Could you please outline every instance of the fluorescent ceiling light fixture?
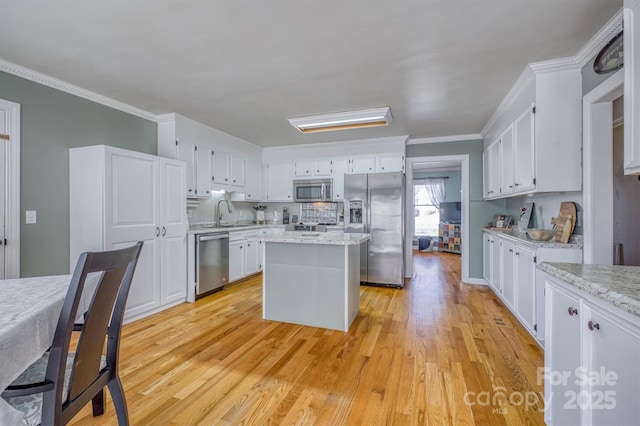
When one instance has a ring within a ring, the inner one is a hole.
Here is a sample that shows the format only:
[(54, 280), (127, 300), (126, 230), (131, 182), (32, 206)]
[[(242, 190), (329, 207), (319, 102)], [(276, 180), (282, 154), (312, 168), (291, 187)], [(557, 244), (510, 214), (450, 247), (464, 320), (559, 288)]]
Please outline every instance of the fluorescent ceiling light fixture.
[(380, 126), (385, 126), (391, 123), (392, 117), (390, 107), (377, 108), (360, 110), (318, 115), (294, 118), (288, 119), (289, 123), (294, 127), (304, 133), (310, 133), (327, 131), (351, 129)]

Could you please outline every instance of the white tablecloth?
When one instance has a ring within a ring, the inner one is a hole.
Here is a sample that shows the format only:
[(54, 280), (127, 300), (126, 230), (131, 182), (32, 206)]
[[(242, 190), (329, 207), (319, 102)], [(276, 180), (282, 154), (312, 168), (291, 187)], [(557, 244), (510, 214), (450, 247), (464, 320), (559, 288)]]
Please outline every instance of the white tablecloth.
[[(41, 277), (5, 280), (0, 280), (0, 391), (5, 389), (17, 376), (36, 360), (50, 347), (66, 293), (71, 279), (71, 275)], [(21, 423), (22, 414), (0, 398), (0, 425), (16, 425)]]

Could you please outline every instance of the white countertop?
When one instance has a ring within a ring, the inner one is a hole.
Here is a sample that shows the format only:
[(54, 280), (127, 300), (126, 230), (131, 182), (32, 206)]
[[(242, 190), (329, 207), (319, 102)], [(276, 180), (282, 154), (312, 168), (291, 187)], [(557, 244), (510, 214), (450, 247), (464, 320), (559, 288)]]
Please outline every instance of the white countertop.
[(188, 230), (188, 234), (197, 234), (219, 232), (227, 232), (244, 231), (262, 229), (276, 229), (274, 230), (282, 229), (286, 225), (278, 224), (231, 224), (220, 226), (214, 226), (211, 224), (201, 224), (199, 225), (194, 225), (190, 226)]
[(616, 266), (561, 263), (545, 263), (538, 265), (539, 269), (562, 281), (634, 315), (640, 318), (640, 267), (632, 266)]
[(483, 231), (489, 233), (500, 236), (518, 243), (524, 243), (537, 248), (562, 248), (583, 249), (583, 235), (572, 235), (568, 243), (564, 243), (558, 242), (554, 239), (547, 241), (541, 241), (535, 240), (529, 237), (528, 234), (512, 230), (497, 230), (485, 228)]
[(356, 245), (364, 242), (370, 240), (370, 234), (355, 233), (329, 232), (286, 231), (265, 229), (245, 236), (246, 240), (253, 241), (262, 240), (266, 242), (305, 244), (347, 245)]

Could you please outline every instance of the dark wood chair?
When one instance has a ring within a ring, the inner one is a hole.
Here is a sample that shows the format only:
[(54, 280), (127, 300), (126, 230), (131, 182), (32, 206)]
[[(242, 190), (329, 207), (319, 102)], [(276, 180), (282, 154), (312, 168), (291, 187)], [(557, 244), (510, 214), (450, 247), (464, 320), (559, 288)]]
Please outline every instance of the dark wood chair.
[[(136, 265), (143, 243), (139, 242), (132, 247), (112, 251), (83, 253), (79, 258), (66, 296), (50, 350), (39, 360), (33, 364), (1, 394), (10, 404), (24, 413), (27, 424), (60, 425), (68, 423), (89, 401), (93, 401), (93, 416), (101, 415), (104, 411), (104, 387), (107, 386), (112, 397), (120, 426), (129, 424), (125, 397), (118, 371), (119, 344), (125, 307)], [(97, 281), (83, 324), (74, 324), (79, 305), (89, 275), (90, 282)], [(80, 332), (75, 352), (69, 352), (71, 337), (74, 330)], [(103, 355), (106, 341), (106, 355)]]

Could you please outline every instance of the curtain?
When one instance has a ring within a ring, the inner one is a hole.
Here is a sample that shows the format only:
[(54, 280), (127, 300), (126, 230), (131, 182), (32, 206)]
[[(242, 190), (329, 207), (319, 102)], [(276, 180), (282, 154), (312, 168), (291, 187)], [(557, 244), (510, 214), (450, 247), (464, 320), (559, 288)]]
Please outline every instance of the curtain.
[(429, 179), (425, 179), (423, 184), (425, 189), (427, 193), (430, 198), (432, 205), (439, 209), (440, 207), (440, 203), (444, 201), (445, 195), (445, 180), (442, 178), (433, 178)]

